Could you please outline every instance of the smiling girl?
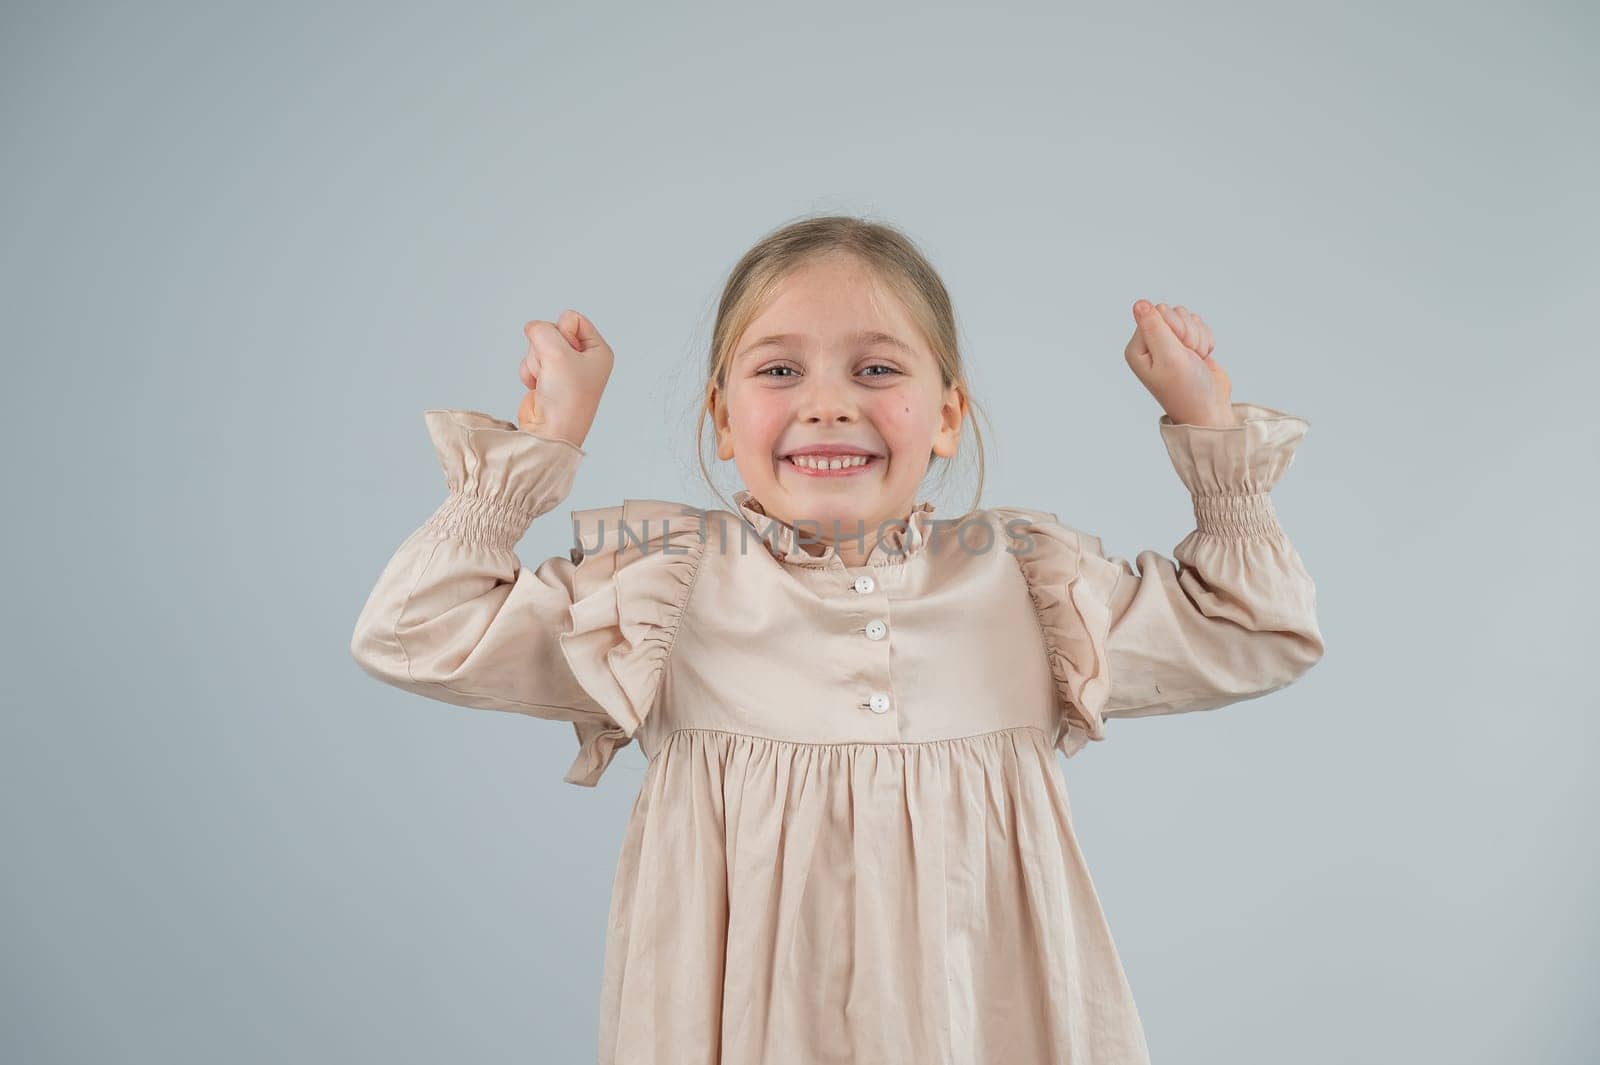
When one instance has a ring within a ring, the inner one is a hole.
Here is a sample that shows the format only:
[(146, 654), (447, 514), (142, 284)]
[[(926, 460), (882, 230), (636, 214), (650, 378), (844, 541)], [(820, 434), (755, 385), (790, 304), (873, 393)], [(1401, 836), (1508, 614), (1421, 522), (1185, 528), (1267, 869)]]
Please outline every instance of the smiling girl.
[(624, 835), (606, 940), (598, 1059), (601, 1063), (1136, 1063), (1149, 1061), (1138, 1013), (1077, 840), (1057, 750), (1070, 757), (1104, 736), (1106, 720), (1217, 708), (1284, 688), (1322, 657), (1313, 583), (1279, 523), (1269, 494), (1309, 427), (1304, 418), (1232, 399), (1207, 324), (1184, 307), (1136, 301), (1126, 362), (1163, 409), (1156, 425), (1192, 503), (1196, 526), (1168, 556), (1147, 549), (1131, 564), (1047, 510), (981, 507), (945, 523), (921, 494), (930, 468), (960, 454), (972, 402), (948, 293), (931, 265), (901, 232), (879, 223), (831, 215), (783, 226), (749, 249), (726, 280), (709, 354), (700, 435), (710, 421), (717, 459), (732, 463), (743, 486), (726, 509), (644, 498), (573, 513), (575, 547), (530, 569), (514, 553), (521, 535), (568, 496), (616, 356), (591, 321), (574, 311), (528, 325), (518, 422), (464, 409), (425, 412), (449, 495), (392, 556), (360, 614), (351, 645), (357, 663), (388, 684), (446, 702), (572, 722), (580, 750), (566, 780), (594, 786), (620, 746), (637, 740), (649, 760)]

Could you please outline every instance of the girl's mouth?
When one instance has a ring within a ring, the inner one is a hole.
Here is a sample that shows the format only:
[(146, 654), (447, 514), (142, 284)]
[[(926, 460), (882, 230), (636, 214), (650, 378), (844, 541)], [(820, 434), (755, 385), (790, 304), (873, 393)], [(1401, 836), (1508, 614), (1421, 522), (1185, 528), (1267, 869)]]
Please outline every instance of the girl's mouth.
[(782, 461), (797, 472), (810, 477), (845, 477), (861, 474), (875, 467), (882, 460), (876, 456), (817, 457), (799, 455), (786, 457)]

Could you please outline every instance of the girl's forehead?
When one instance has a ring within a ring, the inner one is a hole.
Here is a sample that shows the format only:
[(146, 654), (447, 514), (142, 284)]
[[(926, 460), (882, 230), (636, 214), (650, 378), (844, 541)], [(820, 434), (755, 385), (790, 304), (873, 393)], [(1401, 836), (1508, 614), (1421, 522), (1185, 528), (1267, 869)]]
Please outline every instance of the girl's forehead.
[(917, 326), (898, 300), (882, 292), (869, 292), (860, 287), (827, 287), (782, 290), (746, 325), (735, 349), (738, 354), (759, 346), (785, 345), (795, 348), (854, 346), (882, 343), (914, 355), (919, 346)]
[(793, 271), (774, 285), (764, 307), (757, 318), (794, 311), (813, 313), (820, 309), (832, 312), (892, 318), (903, 312), (880, 277), (862, 265), (853, 263), (828, 262), (810, 264)]

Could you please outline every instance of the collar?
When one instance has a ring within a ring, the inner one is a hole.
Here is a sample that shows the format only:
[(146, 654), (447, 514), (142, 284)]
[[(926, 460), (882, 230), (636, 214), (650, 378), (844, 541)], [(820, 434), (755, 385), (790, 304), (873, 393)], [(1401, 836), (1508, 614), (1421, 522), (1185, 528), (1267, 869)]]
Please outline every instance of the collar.
[[(808, 524), (802, 541), (802, 533), (789, 524), (769, 514), (748, 489), (740, 489), (734, 493), (733, 499), (743, 520), (750, 526), (776, 559), (786, 563), (817, 567), (843, 565), (833, 544), (821, 544), (824, 553), (814, 556), (804, 545), (818, 546), (817, 531)], [(917, 504), (907, 517), (898, 522), (886, 523), (881, 530), (867, 528), (862, 536), (870, 546), (864, 565), (882, 566), (902, 563), (918, 553), (927, 544), (928, 524), (936, 508), (932, 502), (924, 501)]]

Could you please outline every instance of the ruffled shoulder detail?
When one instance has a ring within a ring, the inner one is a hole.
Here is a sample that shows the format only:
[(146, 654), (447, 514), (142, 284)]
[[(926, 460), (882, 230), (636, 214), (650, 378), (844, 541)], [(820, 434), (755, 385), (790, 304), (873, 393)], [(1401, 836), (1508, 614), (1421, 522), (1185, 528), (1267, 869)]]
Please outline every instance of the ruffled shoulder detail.
[(619, 505), (573, 512), (575, 543), (569, 555), (575, 564), (569, 630), (558, 636), (560, 647), (574, 675), (588, 694), (606, 711), (607, 717), (574, 722), (581, 750), (565, 780), (593, 787), (621, 747), (628, 744), (655, 704), (680, 621), (707, 548), (705, 510), (686, 504), (652, 499), (629, 499)]
[(1068, 758), (1089, 742), (1105, 739), (1102, 713), (1111, 689), (1108, 651), (1111, 595), (1119, 575), (1118, 567), (1106, 561), (1099, 538), (1064, 524), (1051, 512), (1021, 508), (990, 508), (1002, 524), (1008, 550), (1014, 553), (1039, 617), (1062, 714), (1054, 743)]

